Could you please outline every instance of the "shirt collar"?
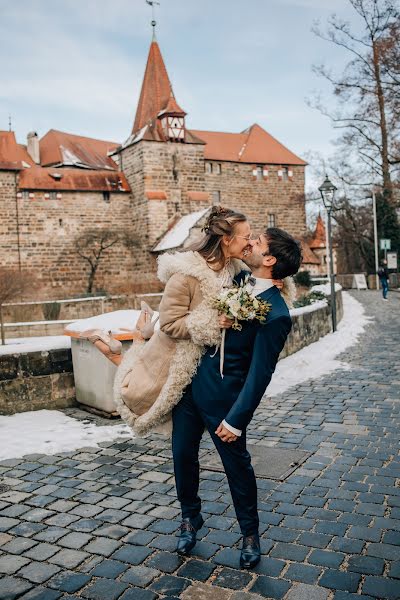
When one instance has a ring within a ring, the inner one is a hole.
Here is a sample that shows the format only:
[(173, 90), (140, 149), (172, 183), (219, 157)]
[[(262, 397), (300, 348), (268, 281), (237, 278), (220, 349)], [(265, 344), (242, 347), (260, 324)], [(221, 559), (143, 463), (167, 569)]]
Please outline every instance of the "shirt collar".
[(261, 289), (266, 290), (274, 286), (273, 285), (272, 279), (260, 278), (258, 278), (254, 277), (254, 278), (256, 282), (254, 287), (258, 289), (259, 288), (263, 288)]

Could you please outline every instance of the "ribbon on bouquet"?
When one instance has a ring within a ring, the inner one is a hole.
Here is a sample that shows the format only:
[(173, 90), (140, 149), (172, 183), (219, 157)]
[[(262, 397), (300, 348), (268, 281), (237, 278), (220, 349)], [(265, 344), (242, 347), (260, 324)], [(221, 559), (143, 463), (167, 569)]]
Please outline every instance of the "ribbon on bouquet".
[(223, 371), (224, 365), (224, 361), (225, 343), (226, 329), (222, 329), (222, 334), (221, 343), (217, 345), (216, 346), (215, 352), (211, 355), (211, 358), (215, 357), (216, 353), (217, 355), (218, 350), (220, 350), (220, 374), (222, 379), (224, 378)]

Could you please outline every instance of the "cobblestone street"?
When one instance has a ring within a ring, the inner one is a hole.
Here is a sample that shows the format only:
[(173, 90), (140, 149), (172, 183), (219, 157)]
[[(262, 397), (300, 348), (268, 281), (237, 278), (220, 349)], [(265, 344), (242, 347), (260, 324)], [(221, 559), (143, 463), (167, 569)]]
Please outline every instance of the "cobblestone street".
[[(241, 540), (224, 474), (202, 470), (201, 491), (205, 524), (190, 558), (183, 559), (174, 552), (180, 517), (174, 486), (170, 445), (158, 436), (101, 444), (101, 448), (90, 447), (57, 455), (32, 455), (0, 462), (0, 599), (49, 600), (83, 598), (94, 600), (151, 600), (164, 597), (187, 600), (260, 600), (264, 598), (296, 600), (400, 599), (400, 462), (399, 455), (400, 401), (399, 321), (400, 294), (392, 292), (385, 303), (377, 292), (351, 292), (374, 318), (358, 343), (339, 358), (352, 366), (350, 370), (338, 370), (321, 379), (290, 388), (284, 395), (262, 401), (248, 432), (248, 441), (275, 447), (306, 450), (312, 455), (284, 481), (258, 479), (263, 559), (252, 573), (238, 569)], [(71, 408), (65, 413), (81, 418), (101, 419)], [(201, 445), (203, 453), (212, 446), (208, 436)]]

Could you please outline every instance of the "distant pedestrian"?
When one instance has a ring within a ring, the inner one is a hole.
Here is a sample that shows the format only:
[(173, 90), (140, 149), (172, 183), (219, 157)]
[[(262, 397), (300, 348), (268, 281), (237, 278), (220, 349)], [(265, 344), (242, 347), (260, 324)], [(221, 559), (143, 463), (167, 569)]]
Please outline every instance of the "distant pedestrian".
[(378, 270), (378, 274), (379, 278), (382, 288), (383, 300), (388, 301), (387, 297), (389, 286), (389, 273), (387, 267), (387, 261), (383, 260)]

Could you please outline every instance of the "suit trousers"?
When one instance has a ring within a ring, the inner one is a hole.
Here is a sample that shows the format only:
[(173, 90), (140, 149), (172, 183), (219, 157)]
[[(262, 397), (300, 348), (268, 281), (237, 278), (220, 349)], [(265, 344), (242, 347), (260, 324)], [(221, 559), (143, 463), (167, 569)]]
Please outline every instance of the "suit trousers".
[(223, 419), (206, 414), (193, 400), (191, 386), (189, 386), (178, 404), (174, 407), (172, 415), (173, 421), (172, 446), (177, 495), (181, 505), (182, 518), (193, 518), (199, 514), (201, 509), (201, 501), (199, 495), (199, 452), (200, 442), (205, 428), (207, 428), (219, 454), (227, 477), (235, 510), (241, 531), (244, 536), (252, 535), (258, 532), (259, 522), (257, 507), (257, 486), (250, 455), (246, 448), (246, 442), (245, 431), (234, 443), (223, 442), (214, 432)]

